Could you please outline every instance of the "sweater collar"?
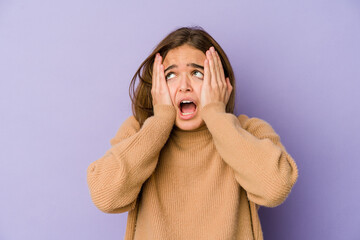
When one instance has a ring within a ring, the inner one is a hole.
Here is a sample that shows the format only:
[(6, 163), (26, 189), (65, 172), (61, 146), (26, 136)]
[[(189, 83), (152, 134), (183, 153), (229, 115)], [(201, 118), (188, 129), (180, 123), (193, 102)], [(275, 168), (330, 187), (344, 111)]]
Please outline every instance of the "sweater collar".
[(198, 142), (203, 143), (208, 142), (212, 137), (212, 136), (209, 130), (206, 125), (205, 123), (204, 125), (196, 129), (190, 130), (183, 130), (178, 127), (175, 124), (171, 132), (170, 137), (172, 140), (180, 144), (185, 145), (194, 143)]

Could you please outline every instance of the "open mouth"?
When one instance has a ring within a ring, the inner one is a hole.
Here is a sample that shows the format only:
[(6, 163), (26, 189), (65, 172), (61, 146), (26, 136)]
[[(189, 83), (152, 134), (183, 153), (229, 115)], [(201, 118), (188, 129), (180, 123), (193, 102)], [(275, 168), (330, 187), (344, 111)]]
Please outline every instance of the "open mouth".
[(180, 102), (180, 107), (179, 105), (180, 109), (181, 115), (185, 116), (190, 115), (194, 113), (195, 113), (196, 109), (196, 107), (197, 107), (195, 103), (189, 100), (184, 100)]

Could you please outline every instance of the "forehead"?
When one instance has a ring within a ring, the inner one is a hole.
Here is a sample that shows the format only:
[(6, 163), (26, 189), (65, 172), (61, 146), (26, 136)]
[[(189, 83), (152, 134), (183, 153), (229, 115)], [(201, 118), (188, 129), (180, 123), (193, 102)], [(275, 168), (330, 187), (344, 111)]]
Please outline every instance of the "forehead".
[(202, 65), (206, 57), (204, 53), (200, 50), (188, 45), (183, 45), (181, 46), (173, 49), (168, 52), (163, 62), (164, 67), (174, 64), (181, 65), (185, 65), (188, 63), (197, 63), (201, 65)]

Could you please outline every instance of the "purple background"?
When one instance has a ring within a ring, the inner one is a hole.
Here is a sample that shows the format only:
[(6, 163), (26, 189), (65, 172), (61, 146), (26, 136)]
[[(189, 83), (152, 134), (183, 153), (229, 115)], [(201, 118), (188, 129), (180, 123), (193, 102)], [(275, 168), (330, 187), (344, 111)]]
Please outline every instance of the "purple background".
[(89, 164), (102, 156), (110, 147), (110, 141), (123, 121), (131, 114), (128, 87), (133, 74), (159, 41), (171, 31), (181, 26), (200, 25), (218, 41), (230, 58), (237, 81), (235, 113), (261, 118), (269, 122), (281, 137), (282, 142), (298, 164), (299, 178), (286, 202), (275, 208), (261, 208), (259, 212), (265, 239), (360, 239), (360, 173), (359, 121), (360, 57), (360, 2), (355, 0), (323, 1), (227, 1), (221, 4), (217, 1), (184, 1), (178, 2), (142, 1), (134, 2), (81, 0), (77, 1), (17, 1), (1, 0), (0, 5), (0, 105), (1, 120), (0, 144), (1, 148), (0, 187), (0, 239), (8, 240), (33, 239), (122, 239), (125, 232), (127, 214), (106, 214), (97, 209), (91, 201), (86, 180), (86, 171)]

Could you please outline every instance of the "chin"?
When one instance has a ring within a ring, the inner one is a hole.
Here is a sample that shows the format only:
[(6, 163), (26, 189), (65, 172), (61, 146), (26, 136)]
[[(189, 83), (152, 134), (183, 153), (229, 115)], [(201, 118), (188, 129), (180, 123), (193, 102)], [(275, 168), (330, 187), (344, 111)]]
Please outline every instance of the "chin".
[(178, 119), (177, 117), (175, 124), (176, 126), (182, 130), (187, 130), (185, 131), (194, 130), (204, 125), (204, 123), (202, 119), (198, 119), (186, 120)]

